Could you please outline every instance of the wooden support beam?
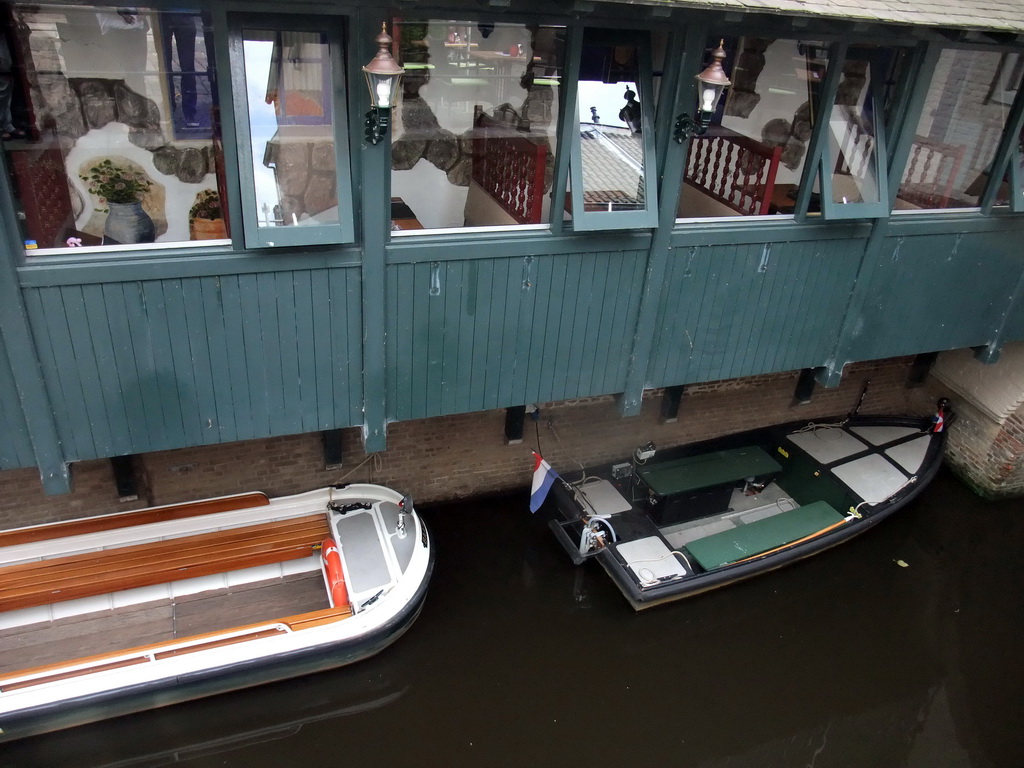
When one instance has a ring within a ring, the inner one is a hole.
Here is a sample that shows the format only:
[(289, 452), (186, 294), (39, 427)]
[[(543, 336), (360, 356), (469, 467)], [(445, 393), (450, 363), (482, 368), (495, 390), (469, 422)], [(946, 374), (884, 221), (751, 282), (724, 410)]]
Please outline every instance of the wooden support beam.
[(135, 471), (135, 465), (132, 455), (111, 457), (110, 461), (112, 466), (115, 484), (119, 500), (124, 501), (134, 500), (138, 498), (138, 484)]
[(794, 392), (794, 402), (802, 405), (810, 402), (816, 382), (816, 369), (812, 368), (805, 368), (800, 372)]
[(324, 447), (324, 463), (326, 469), (340, 468), (343, 464), (343, 435), (341, 429), (335, 429), (322, 432)]
[(504, 432), (506, 440), (506, 444), (510, 445), (522, 443), (526, 410), (526, 406), (513, 406), (506, 409), (505, 428)]
[(937, 352), (917, 354), (908, 373), (907, 382), (907, 387), (918, 387), (922, 385), (926, 379), (937, 357)]
[(661, 423), (675, 423), (678, 419), (678, 414), (681, 398), (685, 389), (685, 385), (665, 387), (661, 403), (660, 418)]
[[(355, 153), (362, 166), (354, 171), (361, 179), (363, 249), (361, 268), (363, 347), (363, 395), (364, 401), (363, 446), (367, 454), (386, 451), (387, 393), (385, 338), (385, 253), (390, 225), (391, 132), (384, 140), (376, 146), (364, 143)], [(390, 20), (383, 6), (364, 8), (354, 25), (356, 61), (369, 61), (376, 52), (373, 42), (383, 23)], [(369, 107), (369, 100), (355, 73), (349, 72), (349, 108), (357, 123)]]
[[(20, 408), (44, 492), (50, 495), (71, 492), (71, 475), (56, 423), (55, 410), (44, 381), (17, 269), (24, 260), (23, 241), (14, 211), (20, 209), (12, 195), (12, 184), (0, 184), (0, 355), (6, 354), (17, 395), (17, 403), (11, 402), (5, 405), (13, 411)], [(10, 179), (5, 157), (0, 152), (0, 178)], [(14, 435), (5, 435), (4, 440), (14, 440)]]
[[(656, 337), (654, 327), (659, 308), (669, 300), (665, 291), (665, 277), (672, 251), (672, 234), (680, 193), (678, 180), (659, 189), (659, 224), (653, 233), (649, 247), (645, 275), (634, 333), (630, 342), (629, 361), (624, 390), (618, 397), (618, 410), (622, 417), (639, 415)], [(696, 96), (696, 84), (694, 78), (678, 78), (679, 70), (699, 72), (708, 30), (702, 25), (695, 24), (687, 28), (685, 36), (676, 31), (670, 38), (666, 61), (682, 61), (681, 68), (666, 68), (666, 76), (661, 88), (656, 131), (660, 143), (655, 154), (660, 159), (659, 178), (677, 180), (682, 177), (690, 141), (678, 143), (671, 138), (671, 125), (680, 109), (689, 109)]]

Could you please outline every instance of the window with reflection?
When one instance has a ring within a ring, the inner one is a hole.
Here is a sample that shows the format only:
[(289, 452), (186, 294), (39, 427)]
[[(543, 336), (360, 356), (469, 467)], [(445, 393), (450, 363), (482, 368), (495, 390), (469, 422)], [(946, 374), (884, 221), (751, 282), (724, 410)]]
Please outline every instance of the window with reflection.
[(1008, 189), (1000, 188), (999, 193), (1005, 193), (1006, 203), (999, 201), (1000, 194), (997, 194), (997, 205), (1010, 204), (1015, 212), (1024, 212), (1024, 127), (1018, 135), (1018, 139), (1014, 148), (1009, 167)]
[(654, 148), (653, 138), (654, 96), (650, 36), (618, 30), (586, 29), (583, 41), (577, 99), (579, 134), (573, 136), (571, 171), (567, 207), (576, 230), (648, 227), (656, 224), (656, 187), (646, 182), (653, 178)]
[[(731, 81), (705, 134), (691, 139), (677, 214), (679, 218), (749, 216), (793, 213), (799, 183), (803, 176), (806, 155), (829, 61), (828, 47), (820, 41), (742, 37), (710, 37), (707, 42), (702, 68), (710, 63), (712, 53), (721, 40), (727, 56), (722, 65)], [(810, 211), (820, 210), (820, 196), (816, 191), (811, 198)]]
[(219, 133), (215, 63), (210, 16), (199, 11), (92, 6), (17, 4), (3, 8), (0, 59), (7, 65), (0, 75), (0, 130), (27, 255), (109, 246), (184, 245), (200, 240), (219, 240), (229, 236), (221, 203), (224, 190)]
[(565, 31), (563, 27), (532, 24), (406, 19), (393, 21), (392, 32), (398, 58), (405, 71), (392, 124), (392, 232), (457, 228), (500, 227), (547, 224), (550, 220), (550, 192), (561, 98)]
[[(945, 49), (942, 53), (934, 72), (908, 160), (901, 179), (895, 205), (896, 210), (969, 208), (978, 206), (991, 172), (991, 164), (1004, 129), (1012, 102), (1021, 84), (1022, 70), (1021, 56), (990, 51)], [(1009, 184), (1005, 181), (996, 192), (996, 204), (1006, 205), (1010, 200)]]
[(893, 93), (906, 57), (906, 50), (875, 47), (852, 47), (844, 59), (836, 95), (830, 109), (822, 156), (820, 180), (825, 216), (829, 218), (862, 218), (887, 216), (889, 212), (889, 199), (887, 171), (886, 125), (893, 102)]
[(258, 24), (243, 24), (238, 41), (242, 53), (241, 72), (234, 75), (245, 100), (236, 105), (245, 148), (240, 159), (245, 182), (243, 195), (246, 244), (252, 246), (274, 246), (347, 241), (354, 237), (349, 174), (339, 174), (338, 157), (347, 158), (347, 137), (336, 116), (344, 113), (343, 80), (338, 32), (318, 31), (299, 19), (278, 22), (266, 17)]
[(637, 100), (640, 78), (637, 47), (632, 46), (608, 46), (584, 44), (578, 95), (582, 164), (580, 173), (583, 189), (582, 198), (585, 211), (643, 210), (645, 197), (644, 156), (641, 103)]
[(879, 187), (881, 178), (879, 135), (875, 97), (878, 75), (867, 58), (847, 57), (843, 63), (843, 72), (829, 118), (826, 147), (825, 180), (829, 187), (829, 199), (836, 204), (878, 203), (881, 199)]

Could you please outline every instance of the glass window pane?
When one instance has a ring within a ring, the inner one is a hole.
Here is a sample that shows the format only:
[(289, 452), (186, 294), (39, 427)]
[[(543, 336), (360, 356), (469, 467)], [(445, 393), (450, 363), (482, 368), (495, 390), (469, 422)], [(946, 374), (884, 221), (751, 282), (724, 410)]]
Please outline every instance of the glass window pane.
[(580, 120), (582, 197), (585, 211), (619, 211), (642, 210), (646, 207), (644, 183), (644, 146), (640, 111), (649, 105), (641, 105), (638, 99), (640, 74), (637, 47), (593, 44), (585, 42), (583, 48), (578, 100)]
[(509, 23), (395, 20), (392, 33), (405, 74), (392, 128), (392, 231), (539, 224), (550, 222), (549, 202), (561, 92), (565, 30), (561, 27)]
[[(976, 207), (988, 181), (992, 160), (1003, 132), (1010, 107), (1021, 82), (1022, 64), (1019, 54), (1001, 54), (997, 52), (947, 49), (941, 55), (933, 76), (896, 199), (895, 209), (938, 209)], [(1007, 189), (997, 195), (1004, 203), (1009, 197)]]
[[(678, 209), (678, 217), (726, 217), (793, 213), (797, 189), (803, 174), (807, 146), (813, 130), (813, 122), (828, 64), (828, 47), (821, 42), (750, 37), (725, 37), (723, 45), (727, 55), (723, 66), (731, 81), (705, 135), (692, 139)], [(717, 35), (708, 38), (703, 67), (710, 63), (710, 55), (723, 38)], [(810, 211), (820, 210), (820, 200), (813, 194)]]
[(10, 9), (13, 24), (4, 33), (1, 54), (11, 65), (0, 79), (0, 127), (23, 235), (29, 255), (56, 249), (138, 243), (186, 244), (193, 240), (226, 238), (228, 232), (219, 199), (224, 191), (219, 133), (215, 64), (209, 15), (195, 11), (161, 11), (139, 8), (56, 6), (17, 4)]
[(1019, 135), (1010, 163), (1009, 177), (997, 193), (996, 205), (1008, 205), (1012, 203), (1014, 212), (1024, 212), (1024, 128)]
[(317, 32), (272, 30), (243, 30), (243, 43), (246, 91), (257, 223), (260, 228), (313, 226), (338, 223), (338, 198), (333, 119), (334, 109), (329, 46), (325, 35)]
[(831, 200), (838, 205), (880, 202), (880, 174), (882, 170), (879, 154), (878, 133), (876, 123), (876, 96), (882, 87), (879, 81), (883, 74), (874, 71), (869, 60), (850, 54), (843, 63), (843, 72), (830, 116), (827, 137), (831, 167), (824, 170), (830, 174)]
[(580, 133), (573, 138), (569, 191), (566, 208), (576, 230), (648, 228), (657, 224), (657, 185), (646, 185), (654, 172), (654, 80), (652, 69), (660, 64), (665, 50), (666, 35), (594, 28), (587, 28), (584, 33), (581, 55), (576, 117)]

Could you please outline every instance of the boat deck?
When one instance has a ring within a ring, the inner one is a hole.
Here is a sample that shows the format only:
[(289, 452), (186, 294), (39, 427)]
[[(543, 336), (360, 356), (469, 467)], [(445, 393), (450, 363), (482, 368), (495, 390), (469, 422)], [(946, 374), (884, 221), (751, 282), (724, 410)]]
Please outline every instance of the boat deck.
[(329, 604), (321, 572), (317, 570), (273, 579), (103, 611), (83, 614), (0, 630), (0, 674), (65, 661), (70, 659), (190, 636), (327, 608)]
[(789, 494), (773, 482), (756, 495), (746, 495), (742, 489), (733, 489), (729, 506), (723, 513), (659, 528), (662, 534), (674, 547), (683, 547), (696, 540), (730, 529), (794, 509), (799, 505), (790, 498)]

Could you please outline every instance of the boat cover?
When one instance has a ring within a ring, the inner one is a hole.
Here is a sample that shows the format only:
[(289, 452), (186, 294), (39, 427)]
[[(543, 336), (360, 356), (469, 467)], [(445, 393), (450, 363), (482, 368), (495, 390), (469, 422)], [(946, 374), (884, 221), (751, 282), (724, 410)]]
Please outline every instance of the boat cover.
[(711, 452), (659, 463), (639, 470), (639, 474), (650, 489), (661, 496), (671, 496), (707, 488), (731, 484), (747, 478), (773, 474), (781, 471), (781, 466), (759, 446)]
[(687, 549), (706, 571), (771, 550), (818, 532), (844, 519), (832, 506), (822, 500), (812, 503), (696, 540), (687, 543)]

